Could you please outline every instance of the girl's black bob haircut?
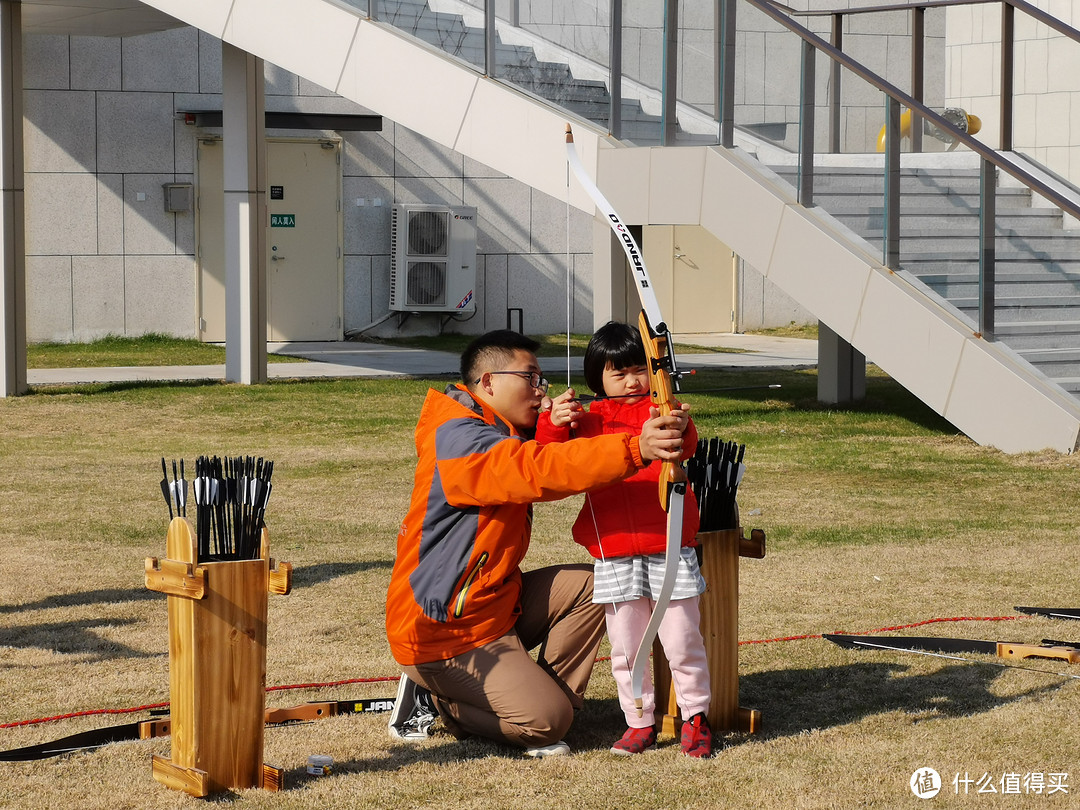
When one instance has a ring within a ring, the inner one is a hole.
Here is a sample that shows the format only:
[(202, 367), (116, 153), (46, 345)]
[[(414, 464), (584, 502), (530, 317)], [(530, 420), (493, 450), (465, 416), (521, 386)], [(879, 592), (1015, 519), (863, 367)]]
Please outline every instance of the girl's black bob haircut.
[(586, 349), (583, 364), (586, 383), (594, 393), (602, 395), (606, 393), (603, 389), (603, 372), (609, 361), (614, 369), (620, 369), (646, 365), (646, 357), (639, 330), (625, 323), (610, 321), (595, 332)]

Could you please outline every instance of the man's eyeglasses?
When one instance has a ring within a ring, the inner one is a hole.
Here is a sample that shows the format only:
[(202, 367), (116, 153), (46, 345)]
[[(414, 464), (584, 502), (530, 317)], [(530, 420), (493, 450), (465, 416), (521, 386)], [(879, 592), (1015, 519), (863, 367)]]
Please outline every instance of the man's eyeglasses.
[[(540, 373), (524, 371), (494, 371), (488, 373), (495, 375), (501, 374), (518, 376), (524, 379), (527, 379), (530, 386), (541, 391), (542, 393), (546, 393), (550, 384)], [(476, 383), (481, 381), (477, 378)]]

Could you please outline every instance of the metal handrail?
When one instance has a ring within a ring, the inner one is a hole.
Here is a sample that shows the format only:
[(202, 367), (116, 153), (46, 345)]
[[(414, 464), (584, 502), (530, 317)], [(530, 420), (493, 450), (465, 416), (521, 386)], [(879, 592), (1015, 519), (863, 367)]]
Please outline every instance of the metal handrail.
[[(929, 121), (980, 156), (979, 261), (978, 334), (992, 340), (995, 324), (995, 169), (1003, 171), (1052, 202), (1065, 213), (1080, 219), (1080, 204), (1006, 158), (999, 152), (960, 130), (917, 98), (904, 92), (813, 32), (791, 19), (778, 5), (767, 0), (744, 0), (803, 40), (798, 195), (799, 203), (813, 205), (813, 56), (818, 50), (830, 58), (836, 79), (838, 64), (887, 96), (885, 159), (885, 208), (883, 262), (889, 269), (900, 270), (900, 104), (912, 111), (911, 131), (921, 130), (921, 119)], [(1012, 8), (1031, 9), (1023, 0), (993, 0), (1003, 3), (1003, 37), (1009, 35), (1009, 47), (1003, 47), (1003, 100), (1007, 92), (1011, 110), (1011, 54)], [(719, 112), (722, 146), (733, 147), (734, 93), (721, 93), (723, 102)], [(1003, 114), (1003, 152), (1011, 142), (1011, 130), (1006, 134), (1006, 119)], [(1060, 23), (1053, 28), (1073, 30)], [(724, 6), (737, 0), (719, 0)], [(835, 37), (840, 27), (834, 24), (833, 31)], [(943, 6), (943, 0), (928, 0)], [(724, 61), (733, 61), (729, 53)], [(913, 69), (913, 78), (921, 77)]]
[[(831, 45), (815, 33), (793, 21), (765, 0), (743, 0), (763, 12), (860, 78), (909, 109), (915, 114), (930, 121), (983, 158), (1050, 200), (1058, 207), (1075, 217), (1080, 218), (1080, 205), (1015, 164), (1003, 158), (999, 152), (958, 129), (944, 117), (889, 82), (881, 78), (853, 58)], [(725, 100), (732, 109), (721, 112), (726, 116), (733, 113), (733, 98)], [(996, 0), (1014, 5), (1023, 0)]]
[(916, 2), (827, 10), (801, 11), (777, 2), (771, 4), (795, 16), (844, 16), (867, 13), (909, 10), (998, 3), (1011, 6), (1075, 41), (1080, 42), (1080, 32), (1044, 11), (1022, 0), (916, 0)]
[[(885, 95), (887, 102), (885, 133), (883, 263), (891, 269), (900, 270), (900, 138), (901, 104), (912, 113), (911, 138), (913, 151), (921, 151), (922, 122), (929, 122), (980, 157), (979, 252), (979, 298), (978, 333), (993, 338), (994, 314), (996, 171), (1001, 170), (1069, 215), (1080, 220), (1080, 196), (1071, 195), (1046, 182), (1003, 153), (1011, 151), (1013, 14), (1016, 9), (1080, 44), (1080, 32), (1023, 0), (926, 0), (829, 11), (799, 11), (773, 0), (744, 0), (801, 39), (801, 64), (797, 193), (800, 204), (814, 205), (815, 103), (815, 58), (819, 51), (830, 59), (829, 126), (830, 151), (839, 152), (840, 83), (845, 69)], [(1000, 152), (972, 137), (923, 103), (923, 14), (930, 8), (996, 3), (1002, 6), (1001, 102), (1002, 106)], [(842, 51), (842, 16), (901, 10), (912, 12), (912, 92), (908, 94)], [(716, 0), (716, 92), (717, 140), (723, 147), (734, 147), (736, 16), (737, 0)], [(664, 45), (660, 144), (674, 143), (677, 59), (678, 0), (664, 0)], [(621, 134), (621, 24), (623, 0), (609, 0), (612, 24), (610, 34), (610, 132), (618, 139)], [(484, 6), (484, 65), (479, 69), (490, 78), (501, 82), (495, 58), (494, 2)], [(832, 44), (796, 21), (792, 17), (832, 17)], [(380, 18), (379, 0), (368, 0), (369, 15), (374, 21)]]
[[(993, 3), (1000, 3), (1002, 7), (1001, 29), (1000, 121), (999, 149), (1010, 152), (1013, 147), (1014, 10), (1019, 10), (1037, 22), (1054, 30), (1075, 42), (1080, 43), (1080, 32), (1044, 11), (1023, 0), (925, 0), (904, 4), (890, 4), (848, 9), (801, 11), (774, 0), (770, 0), (773, 6), (795, 16), (829, 16), (832, 20), (832, 45), (841, 48), (843, 19), (846, 15), (909, 10), (912, 14), (912, 96), (921, 101), (923, 88), (924, 18), (926, 9)], [(830, 104), (830, 150), (839, 152), (839, 71), (834, 62), (833, 83), (834, 97)], [(922, 130), (914, 127), (911, 132), (912, 150), (918, 152), (922, 149)]]
[[(988, 338), (994, 337), (995, 215), (996, 171), (1001, 170), (1069, 215), (1080, 220), (1080, 198), (1049, 184), (1003, 153), (1011, 151), (1012, 105), (1013, 11), (1018, 10), (1079, 44), (1080, 32), (1023, 0), (926, 0), (829, 11), (799, 11), (773, 0), (744, 0), (754, 8), (802, 39), (797, 190), (799, 203), (814, 205), (815, 59), (819, 51), (830, 59), (829, 143), (831, 152), (839, 152), (840, 79), (845, 69), (887, 96), (884, 181), (885, 199), (883, 262), (892, 269), (900, 269), (900, 105), (912, 112), (911, 135), (913, 150), (921, 151), (922, 122), (929, 122), (980, 157), (979, 254), (979, 301), (978, 332)], [(1000, 152), (972, 137), (923, 103), (923, 13), (929, 8), (996, 3), (1002, 4), (1001, 102), (1002, 106)], [(905, 10), (912, 12), (912, 93), (905, 92), (844, 52), (841, 47), (843, 15)], [(736, 16), (737, 0), (716, 0), (716, 92), (717, 140), (723, 147), (734, 147)], [(678, 0), (664, 0), (664, 45), (660, 144), (664, 146), (674, 141), (677, 61)], [(612, 24), (610, 34), (610, 132), (618, 139), (621, 134), (621, 16), (623, 0), (609, 0)], [(488, 77), (500, 82), (495, 57), (494, 2), (484, 6), (484, 64), (480, 70)], [(795, 21), (792, 17), (832, 17), (832, 44)], [(368, 0), (369, 18), (379, 20), (379, 0)]]

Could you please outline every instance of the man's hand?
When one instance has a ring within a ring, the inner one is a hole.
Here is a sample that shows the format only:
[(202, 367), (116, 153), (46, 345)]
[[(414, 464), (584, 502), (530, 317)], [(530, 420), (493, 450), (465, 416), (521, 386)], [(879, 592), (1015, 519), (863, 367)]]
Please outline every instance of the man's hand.
[(660, 416), (657, 408), (650, 408), (650, 419), (644, 423), (639, 441), (639, 448), (643, 459), (650, 461), (654, 460), (676, 462), (681, 459), (682, 452), (683, 434), (688, 424), (689, 418), (687, 413), (688, 407), (683, 405), (681, 410), (674, 410), (667, 416)]
[(579, 401), (574, 400), (575, 393), (572, 388), (550, 401), (550, 419), (553, 426), (558, 427), (567, 427), (574, 429), (578, 427), (578, 417), (584, 412)]

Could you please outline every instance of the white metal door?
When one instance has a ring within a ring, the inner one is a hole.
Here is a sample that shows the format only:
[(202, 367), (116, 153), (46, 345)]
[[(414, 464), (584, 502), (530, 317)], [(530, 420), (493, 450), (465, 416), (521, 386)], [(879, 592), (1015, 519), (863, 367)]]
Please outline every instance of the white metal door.
[[(342, 281), (339, 143), (326, 141), (267, 140), (268, 208), (267, 239), (267, 336), (270, 341), (321, 341), (342, 339)], [(199, 143), (199, 331), (202, 341), (225, 341), (225, 283), (223, 217), (223, 149), (219, 140)]]

